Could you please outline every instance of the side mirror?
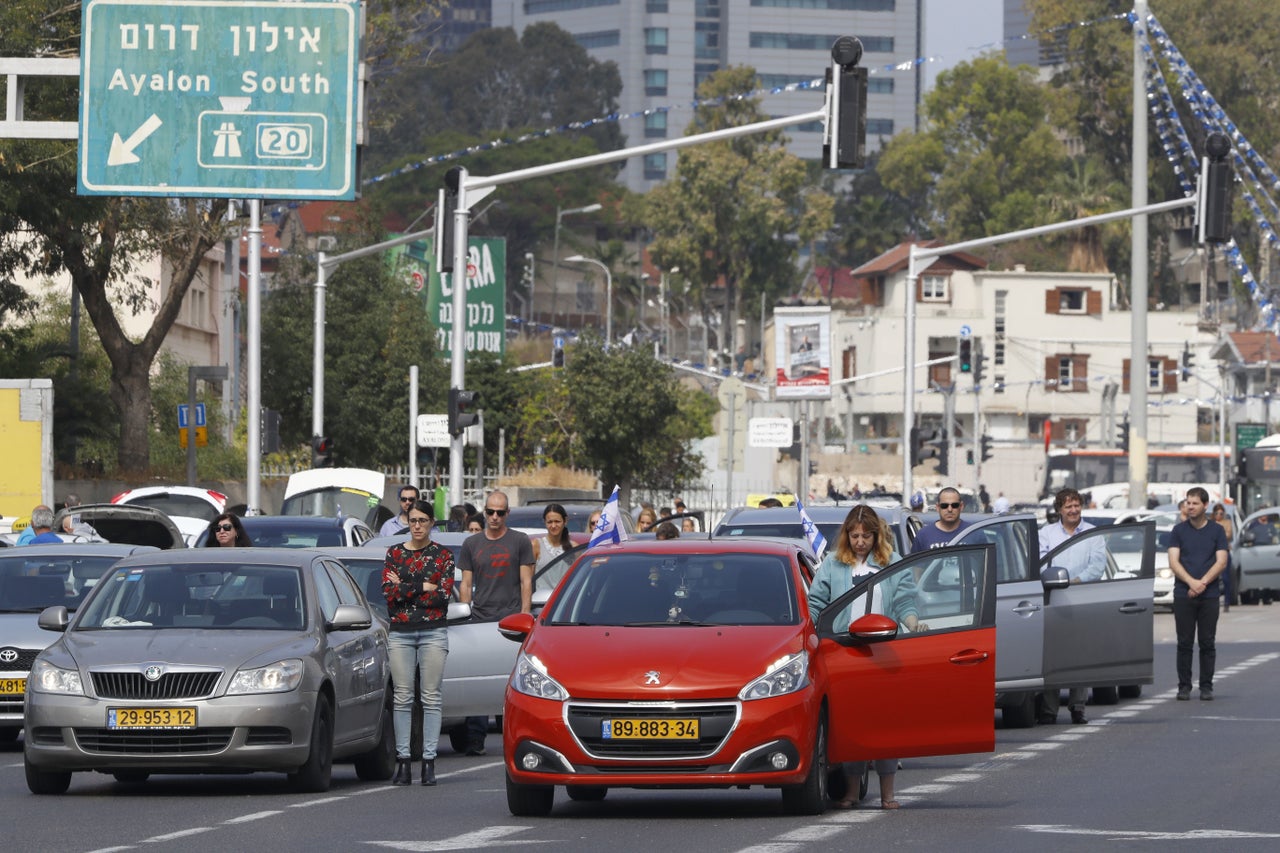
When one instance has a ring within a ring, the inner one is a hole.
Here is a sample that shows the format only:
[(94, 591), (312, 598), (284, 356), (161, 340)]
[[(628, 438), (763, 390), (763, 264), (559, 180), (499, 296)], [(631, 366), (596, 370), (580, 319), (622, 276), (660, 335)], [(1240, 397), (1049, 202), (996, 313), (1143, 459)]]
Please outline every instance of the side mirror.
[(360, 630), (372, 627), (372, 618), (370, 612), (365, 608), (354, 605), (345, 604), (337, 607), (333, 619), (326, 623), (326, 631)]
[(1071, 580), (1067, 569), (1059, 566), (1049, 566), (1041, 574), (1041, 579), (1042, 585), (1046, 592), (1051, 590), (1062, 589), (1069, 587)]
[(525, 613), (517, 613), (508, 616), (499, 621), (498, 626), (499, 632), (505, 637), (515, 642), (522, 643), (527, 636), (533, 629), (535, 622), (533, 615)]
[(866, 641), (873, 641), (893, 639), (898, 633), (898, 624), (894, 619), (878, 614), (866, 614), (853, 622), (849, 628), (849, 635), (855, 639)]
[(1241, 544), (1245, 547), (1252, 547), (1255, 543), (1255, 534), (1252, 532), (1244, 532), (1241, 536)]
[(68, 610), (62, 604), (45, 608), (39, 615), (37, 622), (39, 628), (56, 632), (65, 632), (69, 621)]

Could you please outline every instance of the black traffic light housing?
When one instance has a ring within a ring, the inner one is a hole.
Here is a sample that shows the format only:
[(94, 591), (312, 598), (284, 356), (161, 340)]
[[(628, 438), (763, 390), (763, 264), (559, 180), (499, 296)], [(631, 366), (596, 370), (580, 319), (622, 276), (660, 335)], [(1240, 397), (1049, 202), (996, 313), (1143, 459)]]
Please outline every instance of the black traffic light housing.
[(981, 450), (980, 459), (985, 462), (993, 458), (993, 453), (992, 446), (993, 440), (989, 435), (983, 434), (980, 438), (980, 444)]
[(457, 210), (462, 170), (456, 166), (446, 171), (444, 178), (444, 186), (438, 195), (434, 235), (436, 263), (438, 272), (452, 272), (454, 259), (455, 214)]
[(942, 475), (948, 474), (949, 440), (946, 430), (932, 430), (926, 431), (914, 426), (911, 431), (911, 464), (913, 468), (931, 458), (937, 460), (937, 474)]
[(962, 373), (971, 373), (973, 370), (973, 342), (971, 338), (960, 338), (958, 350), (959, 371)]
[(1130, 423), (1127, 418), (1122, 423), (1118, 425), (1118, 445), (1122, 451), (1128, 452), (1130, 440)]
[(840, 36), (831, 47), (832, 64), (827, 71), (826, 127), (824, 132), (823, 161), (825, 167), (831, 169), (856, 169), (865, 167), (868, 70), (857, 66), (863, 54), (863, 45), (855, 36)]
[(448, 398), (448, 428), (451, 435), (460, 436), (466, 427), (472, 426), (478, 422), (478, 413), (476, 409), (477, 392), (455, 388), (450, 388)]
[(1184, 349), (1181, 360), (1181, 380), (1185, 382), (1189, 381), (1192, 375), (1192, 369), (1194, 366), (1194, 353), (1190, 349), (1189, 345), (1184, 345)]
[(1229, 139), (1224, 133), (1214, 132), (1207, 137), (1201, 166), (1200, 191), (1197, 203), (1197, 227), (1199, 243), (1222, 243), (1231, 240), (1231, 220), (1234, 171), (1227, 157), (1233, 148)]
[(335, 467), (334, 443), (332, 438), (317, 436), (312, 438), (312, 468), (321, 468)]

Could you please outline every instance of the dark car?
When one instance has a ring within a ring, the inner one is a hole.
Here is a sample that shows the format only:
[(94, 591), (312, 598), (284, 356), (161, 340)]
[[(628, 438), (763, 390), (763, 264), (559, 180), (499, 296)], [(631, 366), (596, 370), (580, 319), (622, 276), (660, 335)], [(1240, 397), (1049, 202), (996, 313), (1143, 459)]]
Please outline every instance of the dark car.
[[(352, 517), (329, 518), (305, 516), (245, 516), (241, 522), (254, 547), (281, 548), (306, 548), (348, 546), (359, 546), (374, 536), (373, 532), (364, 522)], [(194, 542), (193, 547), (204, 547), (208, 534), (207, 530)]]
[[(506, 520), (508, 527), (521, 530), (531, 535), (543, 535), (545, 531), (543, 520), (543, 512), (549, 502), (540, 503), (511, 507)], [(585, 502), (560, 503), (568, 513), (567, 526), (571, 534), (588, 533), (587, 524), (591, 513), (603, 509), (604, 501), (596, 503)], [(629, 513), (623, 512), (621, 516), (621, 524), (629, 534), (636, 531), (634, 519)]]
[[(793, 507), (761, 508), (738, 507), (727, 510), (711, 537), (715, 539), (743, 536), (754, 537), (804, 539), (798, 508)], [(899, 555), (907, 554), (921, 525), (919, 518), (901, 507), (873, 506), (878, 516), (887, 523), (894, 534), (894, 547)], [(806, 506), (805, 511), (827, 540), (828, 548), (833, 547), (841, 526), (855, 503), (835, 505), (820, 505)]]

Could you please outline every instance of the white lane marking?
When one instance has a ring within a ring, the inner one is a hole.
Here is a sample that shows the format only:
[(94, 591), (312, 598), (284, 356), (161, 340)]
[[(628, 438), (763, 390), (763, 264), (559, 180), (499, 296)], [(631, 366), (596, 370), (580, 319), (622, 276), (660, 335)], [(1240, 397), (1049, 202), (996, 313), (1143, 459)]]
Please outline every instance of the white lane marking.
[(788, 853), (801, 849), (800, 845), (781, 843), (775, 844), (768, 843), (740, 849), (737, 853)]
[(506, 836), (527, 831), (533, 827), (523, 826), (495, 826), (441, 840), (409, 841), (367, 841), (363, 843), (418, 853), (430, 851), (469, 850), (492, 846), (513, 846), (519, 844), (542, 843), (551, 843), (551, 840), (521, 839), (504, 840)]
[(828, 824), (816, 824), (797, 828), (776, 836), (774, 840), (780, 842), (804, 842), (821, 841), (841, 833), (845, 830), (840, 826)]
[(1086, 735), (1084, 731), (1069, 731), (1053, 735), (1048, 738), (1049, 741), (1066, 742), (1072, 742), (1084, 739)]
[(926, 783), (921, 783), (904, 789), (898, 793), (914, 797), (918, 795), (929, 794), (939, 794), (952, 790), (954, 786), (948, 784)]
[(1125, 718), (1137, 716), (1145, 709), (1123, 709), (1121, 710), (1111, 711), (1104, 716), (1107, 718)]
[(966, 783), (976, 781), (984, 777), (981, 773), (959, 772), (940, 777), (936, 781), (940, 783)]
[(1280, 722), (1280, 718), (1265, 718), (1226, 716), (1198, 715), (1190, 718), (1211, 721), (1238, 722), (1258, 722), (1270, 724), (1274, 724)]
[(331, 796), (308, 801), (290, 804), (289, 808), (304, 808), (336, 802), (346, 799), (346, 796)]
[(1280, 833), (1268, 833), (1241, 831), (1226, 829), (1210, 829), (1190, 830), (1182, 832), (1168, 831), (1109, 830), (1091, 829), (1062, 825), (1015, 825), (1015, 828), (1040, 833), (1105, 837), (1111, 840), (1209, 840), (1259, 838), (1280, 838)]
[(1029, 743), (1020, 748), (1023, 751), (1033, 752), (1042, 751), (1049, 751), (1059, 749), (1064, 745), (1064, 741), (1050, 741), (1044, 742)]
[(200, 834), (214, 830), (216, 827), (196, 827), (143, 839), (141, 843), (158, 843), (168, 841)]
[(875, 819), (879, 810), (873, 810), (872, 806), (861, 807), (849, 810), (828, 812), (823, 818), (823, 822), (834, 824), (844, 824), (863, 823)]
[(91, 853), (118, 853), (118, 851), (122, 851), (135, 849), (133, 845), (121, 845), (105, 848), (101, 848), (88, 852)]
[(245, 823), (270, 817), (283, 813), (283, 810), (269, 810), (240, 816), (224, 820), (222, 824), (231, 825)]

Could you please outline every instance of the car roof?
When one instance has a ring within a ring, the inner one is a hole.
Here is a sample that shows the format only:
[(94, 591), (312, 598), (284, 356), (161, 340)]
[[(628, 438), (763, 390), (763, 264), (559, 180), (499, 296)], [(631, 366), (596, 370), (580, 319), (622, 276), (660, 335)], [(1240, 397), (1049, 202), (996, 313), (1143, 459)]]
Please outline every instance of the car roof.
[(280, 515), (258, 515), (241, 517), (241, 522), (247, 530), (259, 529), (266, 530), (328, 529), (335, 527), (344, 527), (350, 523), (365, 524), (362, 520), (347, 516), (343, 517), (302, 516)]
[(142, 497), (167, 494), (175, 494), (201, 498), (207, 500), (212, 504), (225, 505), (228, 500), (227, 496), (214, 490), (204, 488), (181, 485), (166, 485), (162, 486), (150, 486), (127, 489), (112, 497), (111, 503), (119, 503)]
[(134, 554), (155, 552), (161, 550), (152, 546), (90, 541), (86, 540), (78, 542), (65, 542), (61, 544), (52, 544), (28, 545), (12, 552), (4, 552), (3, 557), (21, 557), (25, 559), (59, 557), (80, 557), (90, 554), (95, 556), (122, 557)]
[[(762, 508), (738, 507), (728, 509), (716, 528), (732, 523), (744, 525), (756, 524), (769, 525), (780, 523), (795, 523), (799, 517), (798, 510), (795, 506)], [(805, 506), (806, 514), (816, 523), (843, 522), (852, 508), (862, 502), (850, 502), (846, 503)], [(892, 525), (913, 514), (908, 510), (900, 506), (884, 506), (873, 504), (868, 504), (880, 517)]]
[(175, 550), (133, 555), (122, 560), (120, 565), (135, 566), (213, 564), (245, 565), (253, 564), (301, 567), (307, 566), (320, 555), (315, 549), (238, 547), (234, 548), (206, 548)]
[(786, 556), (797, 551), (807, 551), (807, 545), (800, 540), (739, 537), (716, 539), (700, 538), (681, 538), (669, 540), (661, 540), (646, 538), (629, 538), (621, 542), (600, 545), (585, 551), (588, 555), (603, 556), (613, 553), (634, 552), (653, 553), (657, 554), (670, 552), (692, 554), (741, 553), (744, 549), (756, 553)]
[[(394, 545), (404, 543), (407, 539), (407, 534), (397, 534), (385, 536), (376, 536), (349, 550), (356, 552), (362, 552), (374, 549), (386, 549)], [(432, 530), (430, 540), (450, 549), (460, 546), (465, 539), (474, 534), (464, 532)], [(335, 548), (325, 548), (326, 551), (339, 550)], [(357, 556), (363, 557), (367, 554), (362, 553)]]

